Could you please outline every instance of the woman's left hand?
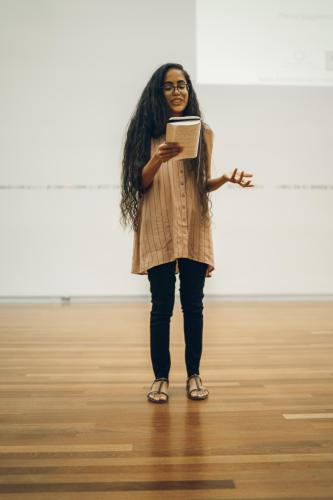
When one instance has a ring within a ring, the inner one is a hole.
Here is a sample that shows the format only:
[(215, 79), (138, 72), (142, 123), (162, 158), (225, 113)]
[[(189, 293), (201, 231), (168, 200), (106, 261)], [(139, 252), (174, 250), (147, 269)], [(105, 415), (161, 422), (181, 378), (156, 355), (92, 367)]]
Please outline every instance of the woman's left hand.
[(253, 174), (245, 173), (243, 170), (239, 175), (237, 172), (237, 167), (233, 172), (232, 174), (223, 174), (223, 178), (227, 181), (232, 183), (236, 183), (242, 186), (243, 187), (254, 187), (254, 184), (251, 184), (251, 180), (246, 181), (242, 179), (245, 177), (253, 177)]

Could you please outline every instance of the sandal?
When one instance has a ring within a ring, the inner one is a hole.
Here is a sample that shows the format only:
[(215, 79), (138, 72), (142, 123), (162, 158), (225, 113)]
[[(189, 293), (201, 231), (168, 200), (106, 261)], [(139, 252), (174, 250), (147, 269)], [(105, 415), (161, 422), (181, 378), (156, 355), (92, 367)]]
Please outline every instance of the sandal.
[[(208, 389), (203, 386), (201, 378), (199, 374), (194, 374), (187, 378), (186, 390), (188, 397), (193, 400), (198, 400), (207, 399), (209, 393)], [(190, 391), (190, 381), (193, 377), (195, 381), (197, 388), (192, 388)], [(207, 394), (199, 395), (195, 395), (197, 396), (192, 395), (193, 390), (194, 391), (205, 391), (206, 393)]]
[[(159, 403), (165, 403), (169, 400), (169, 395), (165, 392), (161, 390), (163, 383), (167, 383), (167, 388), (169, 385), (169, 380), (166, 378), (163, 377), (155, 379), (151, 387), (152, 388), (155, 382), (159, 381), (160, 383), (158, 389), (159, 390), (149, 390), (151, 391), (147, 394), (147, 398), (150, 402)], [(164, 394), (166, 397), (166, 399), (155, 399), (153, 396), (156, 394)]]

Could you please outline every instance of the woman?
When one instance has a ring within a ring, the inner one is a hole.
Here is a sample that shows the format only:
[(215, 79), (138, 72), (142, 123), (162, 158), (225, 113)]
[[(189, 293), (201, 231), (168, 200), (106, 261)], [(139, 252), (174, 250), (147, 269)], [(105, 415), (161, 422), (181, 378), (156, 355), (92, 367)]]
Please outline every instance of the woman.
[(179, 144), (165, 142), (166, 126), (169, 116), (202, 116), (189, 74), (181, 64), (169, 63), (161, 66), (153, 73), (143, 92), (128, 126), (122, 164), (121, 224), (125, 226), (130, 223), (134, 233), (132, 268), (131, 273), (149, 276), (152, 307), (150, 314), (150, 350), (155, 379), (147, 395), (147, 400), (156, 403), (168, 402), (169, 374), (171, 364), (169, 348), (170, 334), (170, 320), (174, 309), (176, 273), (180, 275), (180, 297), (184, 321), (185, 361), (187, 373), (186, 390), (188, 397), (195, 400), (207, 399), (209, 392), (203, 385), (199, 370), (202, 348), (203, 326), (203, 290), (206, 277), (211, 277), (214, 265), (211, 225), (211, 202), (208, 194), (228, 182), (237, 183), (244, 187), (254, 187), (250, 180), (246, 182), (244, 178), (253, 176), (243, 172), (239, 175), (236, 168), (231, 174), (225, 174), (217, 178), (211, 178), (211, 161), (213, 133), (210, 127), (202, 121), (198, 155), (195, 159), (172, 160), (182, 149)]

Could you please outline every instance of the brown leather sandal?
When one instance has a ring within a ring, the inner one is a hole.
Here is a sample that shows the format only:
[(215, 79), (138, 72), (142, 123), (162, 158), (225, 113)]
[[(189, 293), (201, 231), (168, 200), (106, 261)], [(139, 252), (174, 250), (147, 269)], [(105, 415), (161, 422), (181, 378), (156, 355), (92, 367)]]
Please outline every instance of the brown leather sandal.
[[(160, 381), (159, 386), (157, 390), (150, 390), (148, 394), (147, 393), (147, 398), (150, 402), (157, 403), (165, 403), (169, 400), (169, 395), (165, 392), (161, 390), (162, 385), (163, 383), (167, 383), (167, 387), (169, 387), (169, 380), (166, 378), (163, 377), (155, 379), (151, 386), (151, 388), (152, 388), (155, 382)], [(154, 394), (164, 394), (166, 397), (166, 399), (154, 399)]]
[[(193, 400), (200, 400), (207, 399), (209, 394), (209, 393), (208, 389), (203, 386), (201, 378), (199, 374), (194, 374), (187, 378), (186, 390), (188, 397)], [(206, 394), (200, 396), (200, 395), (195, 396), (191, 394), (194, 391), (201, 391), (206, 391)], [(192, 388), (190, 391), (190, 381), (193, 377), (196, 383), (197, 387), (198, 388)]]

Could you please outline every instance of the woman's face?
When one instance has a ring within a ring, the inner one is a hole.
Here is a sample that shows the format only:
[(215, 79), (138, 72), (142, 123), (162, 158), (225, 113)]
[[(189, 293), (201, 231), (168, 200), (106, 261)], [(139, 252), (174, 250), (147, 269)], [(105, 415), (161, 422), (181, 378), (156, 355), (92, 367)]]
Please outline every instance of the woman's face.
[[(188, 103), (189, 96), (188, 89), (185, 85), (187, 82), (185, 77), (182, 71), (178, 69), (172, 68), (165, 74), (163, 86), (164, 87), (163, 92), (165, 98), (171, 111), (171, 116), (182, 116), (183, 112), (186, 107)], [(174, 87), (179, 86), (178, 89)]]

